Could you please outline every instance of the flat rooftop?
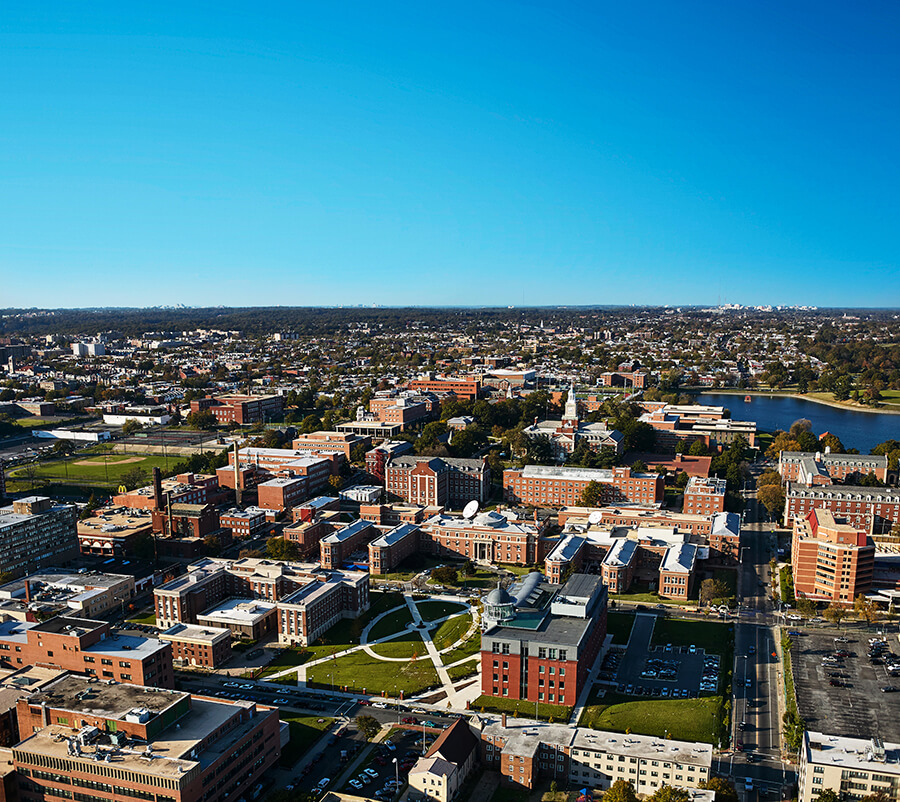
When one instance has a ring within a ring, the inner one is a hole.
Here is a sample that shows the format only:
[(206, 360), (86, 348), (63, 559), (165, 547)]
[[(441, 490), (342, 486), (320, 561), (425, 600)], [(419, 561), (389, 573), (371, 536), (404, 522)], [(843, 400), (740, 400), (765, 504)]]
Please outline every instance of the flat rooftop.
[(145, 709), (153, 713), (160, 713), (190, 695), (179, 691), (120, 683), (108, 684), (100, 681), (90, 682), (86, 677), (78, 675), (66, 675), (33, 696), (31, 701), (37, 705), (46, 703), (48, 707), (90, 713), (107, 718), (123, 720), (126, 713), (137, 708)]
[(260, 600), (239, 598), (229, 600), (199, 615), (197, 620), (201, 618), (225, 626), (229, 623), (240, 625), (244, 625), (256, 623), (276, 609), (276, 604)]
[(183, 640), (210, 643), (224, 636), (230, 636), (230, 630), (226, 628), (204, 626), (182, 623), (178, 623), (158, 635), (161, 640)]

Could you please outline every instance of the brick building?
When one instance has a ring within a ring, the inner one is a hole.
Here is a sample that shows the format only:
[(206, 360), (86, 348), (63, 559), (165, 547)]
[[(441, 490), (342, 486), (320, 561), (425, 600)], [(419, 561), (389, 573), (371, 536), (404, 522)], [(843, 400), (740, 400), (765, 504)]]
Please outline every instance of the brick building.
[(570, 390), (565, 405), (562, 420), (537, 420), (531, 425), (523, 429), (523, 434), (530, 439), (545, 438), (549, 441), (555, 458), (561, 463), (574, 452), (580, 443), (584, 443), (593, 450), (599, 452), (607, 448), (617, 455), (623, 452), (624, 436), (619, 432), (609, 428), (602, 422), (582, 423), (579, 417), (579, 409), (574, 390)]
[(232, 656), (232, 633), (228, 628), (205, 627), (179, 623), (159, 634), (159, 640), (172, 644), (173, 658), (179, 664), (204, 667), (213, 669), (224, 665)]
[(370, 573), (374, 575), (386, 574), (392, 572), (402, 561), (416, 553), (420, 550), (419, 525), (408, 523), (401, 523), (369, 543), (368, 548), (368, 561)]
[(79, 549), (82, 554), (110, 557), (135, 557), (136, 550), (150, 538), (153, 531), (151, 510), (134, 510), (118, 507), (107, 507), (95, 511), (92, 517), (77, 521), (76, 527)]
[(243, 509), (232, 508), (219, 514), (219, 522), (221, 527), (230, 531), (233, 538), (244, 539), (253, 538), (260, 534), (266, 527), (266, 515), (264, 509), (257, 507), (250, 507)]
[(484, 502), (489, 498), (491, 473), (486, 460), (453, 458), (401, 456), (390, 459), (385, 468), (385, 488), (389, 497), (424, 506), (438, 506), (458, 508), (473, 500)]
[(169, 688), (173, 687), (172, 647), (153, 639), (120, 635), (113, 640), (110, 625), (106, 622), (68, 616), (58, 616), (40, 623), (7, 621), (0, 624), (0, 661), (4, 667), (16, 669), (26, 665), (36, 665), (89, 674), (99, 679)]
[(660, 503), (664, 497), (664, 479), (656, 473), (638, 473), (627, 467), (618, 467), (610, 469), (591, 469), (571, 467), (528, 465), (521, 469), (506, 469), (503, 475), (504, 497), (508, 503), (535, 506), (574, 506), (580, 503), (582, 492), (591, 481), (600, 485), (600, 505), (629, 503), (642, 504)]
[(280, 419), (283, 414), (283, 397), (278, 395), (251, 396), (245, 395), (224, 395), (224, 396), (195, 399), (190, 402), (190, 409), (193, 414), (202, 411), (208, 411), (213, 414), (219, 424), (236, 423), (240, 425), (248, 425), (269, 422)]
[(308, 480), (306, 476), (293, 476), (291, 477), (277, 477), (259, 484), (257, 489), (258, 495), (257, 500), (258, 506), (264, 510), (280, 512), (291, 509), (309, 498), (311, 494), (308, 490)]
[(304, 646), (311, 644), (324, 634), (338, 621), (345, 618), (356, 618), (369, 608), (369, 583), (368, 574), (364, 572), (323, 572), (312, 574), (304, 585), (278, 603), (278, 621), (279, 643), (291, 645), (296, 644)]
[(435, 378), (420, 378), (409, 382), (409, 388), (423, 393), (452, 394), (463, 400), (476, 400), (480, 397), (482, 389), (482, 382), (480, 378), (444, 377)]
[(469, 518), (447, 514), (439, 514), (427, 519), (420, 527), (420, 550), (438, 556), (451, 556), (482, 563), (494, 564), (501, 563), (520, 565), (534, 565), (543, 559), (545, 548), (550, 548), (542, 539), (548, 528), (550, 522), (547, 518), (539, 521), (520, 517), (512, 511), (486, 511)]
[(499, 772), (505, 784), (532, 790), (540, 780), (556, 782), (558, 786), (605, 792), (618, 780), (629, 782), (638, 794), (649, 796), (663, 785), (688, 790), (692, 802), (712, 802), (712, 791), (702, 792), (696, 790), (711, 777), (713, 749), (708, 743), (678, 741), (643, 735), (612, 733), (591, 729), (504, 717), (499, 722), (487, 725), (481, 732), (482, 761), (488, 770)]
[(10, 506), (0, 507), (0, 572), (12, 572), (15, 576), (49, 567), (61, 567), (78, 556), (78, 547), (75, 506), (56, 503), (49, 498), (38, 496), (30, 496), (13, 501)]
[(112, 506), (136, 510), (150, 510), (164, 507), (167, 503), (208, 504), (206, 503), (218, 504), (225, 498), (220, 489), (217, 475), (205, 475), (186, 473), (167, 479), (160, 479), (158, 487), (154, 484), (116, 495), (112, 498)]
[(788, 481), (785, 491), (784, 527), (791, 527), (796, 518), (806, 516), (812, 509), (826, 509), (837, 517), (843, 517), (852, 526), (865, 529), (876, 535), (889, 532), (895, 523), (900, 522), (900, 489), (843, 485), (807, 486)]
[(571, 524), (586, 527), (590, 524), (589, 518), (594, 512), (599, 518), (593, 522), (602, 528), (622, 527), (635, 528), (643, 526), (652, 527), (656, 526), (671, 527), (676, 531), (699, 536), (709, 536), (712, 531), (715, 520), (715, 516), (682, 513), (664, 510), (654, 505), (626, 505), (610, 507), (563, 507), (558, 510), (557, 523), (561, 528)]
[(683, 499), (683, 512), (687, 514), (710, 515), (725, 511), (726, 480), (715, 477), (702, 478), (698, 477), (691, 477), (684, 490)]
[(798, 597), (847, 605), (852, 604), (858, 594), (868, 592), (872, 585), (875, 561), (875, 544), (866, 529), (852, 526), (844, 519), (836, 517), (827, 509), (813, 509), (804, 516), (794, 518), (791, 559), (795, 593)]
[(370, 522), (360, 519), (334, 531), (320, 540), (320, 562), (323, 568), (327, 570), (339, 569), (344, 562), (349, 559), (355, 551), (366, 549), (370, 541), (374, 539), (380, 534), (378, 529)]
[(385, 484), (385, 467), (392, 458), (413, 452), (412, 444), (406, 441), (386, 441), (366, 453), (366, 471), (373, 479), (381, 484)]
[(162, 693), (156, 688), (94, 683), (73, 675), (58, 679), (28, 699), (19, 700), (17, 713), (22, 741), (13, 748), (12, 756), (22, 802), (45, 799), (73, 798), (82, 802), (120, 802), (123, 798), (180, 802), (228, 802), (250, 796), (253, 788), (279, 760), (284, 739), (277, 709), (242, 700), (233, 701), (172, 691)]
[(481, 652), (482, 694), (495, 697), (574, 706), (606, 636), (607, 592), (600, 577), (574, 573), (563, 586), (549, 585), (539, 573), (535, 572), (525, 577), (508, 592), (499, 588), (492, 590), (485, 598)]
[(778, 470), (784, 482), (800, 482), (804, 484), (818, 484), (816, 477), (824, 476), (832, 481), (826, 483), (853, 481), (862, 476), (873, 475), (882, 482), (886, 482), (888, 473), (888, 460), (886, 456), (852, 454), (834, 454), (827, 449), (823, 452), (795, 452), (783, 451), (779, 453)]
[(369, 451), (372, 446), (372, 438), (348, 432), (322, 430), (306, 434), (298, 435), (293, 442), (292, 446), (295, 451), (334, 452), (342, 454), (346, 460), (350, 460), (352, 450), (358, 447)]

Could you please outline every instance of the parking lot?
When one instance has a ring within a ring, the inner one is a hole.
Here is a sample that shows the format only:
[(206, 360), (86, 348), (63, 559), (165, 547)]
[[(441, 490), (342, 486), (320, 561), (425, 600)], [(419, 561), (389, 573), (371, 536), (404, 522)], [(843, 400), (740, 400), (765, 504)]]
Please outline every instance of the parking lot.
[(656, 617), (651, 615), (636, 615), (627, 648), (619, 663), (616, 676), (617, 692), (631, 695), (664, 698), (696, 698), (701, 693), (716, 693), (718, 686), (718, 679), (721, 668), (721, 658), (717, 655), (707, 655), (703, 649), (692, 645), (661, 644), (651, 648), (650, 644)]
[(389, 740), (374, 745), (361, 763), (354, 770), (353, 775), (340, 790), (347, 793), (383, 800), (392, 799), (397, 789), (396, 781), (399, 777), (400, 788), (405, 782), (405, 778), (417, 758), (434, 742), (435, 736), (430, 733), (425, 733), (424, 740), (422, 730), (398, 730), (393, 733)]
[[(873, 664), (867, 656), (869, 635), (855, 633), (847, 634), (847, 642), (835, 642), (835, 633), (800, 633), (792, 637), (792, 664), (799, 712), (810, 730), (861, 738), (881, 737), (885, 741), (900, 741), (900, 678), (890, 678), (883, 659), (879, 658), (880, 663)], [(890, 636), (888, 650), (900, 652), (895, 636)], [(835, 653), (840, 650), (848, 652), (850, 656), (835, 658)], [(881, 692), (886, 686), (899, 689), (896, 693)], [(822, 662), (830, 656), (829, 662)]]

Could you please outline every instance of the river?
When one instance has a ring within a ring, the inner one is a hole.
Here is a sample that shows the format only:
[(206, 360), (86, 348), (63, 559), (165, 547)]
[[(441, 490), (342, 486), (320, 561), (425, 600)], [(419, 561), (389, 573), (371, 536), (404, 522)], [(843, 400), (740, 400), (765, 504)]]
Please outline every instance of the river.
[(805, 418), (811, 421), (813, 430), (818, 436), (828, 431), (838, 436), (846, 448), (857, 448), (863, 454), (869, 453), (872, 447), (891, 438), (900, 440), (900, 415), (896, 415), (837, 408), (794, 397), (776, 397), (753, 395), (751, 403), (745, 403), (743, 395), (711, 392), (698, 395), (698, 403), (728, 407), (734, 420), (755, 420), (760, 431), (788, 430), (794, 421)]

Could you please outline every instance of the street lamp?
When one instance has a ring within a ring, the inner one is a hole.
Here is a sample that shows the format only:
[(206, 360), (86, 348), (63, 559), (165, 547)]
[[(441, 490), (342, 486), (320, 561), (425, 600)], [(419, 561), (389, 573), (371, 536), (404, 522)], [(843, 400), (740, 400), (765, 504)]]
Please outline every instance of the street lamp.
[(396, 788), (399, 789), (399, 767), (398, 760), (395, 756), (392, 760), (395, 767), (395, 778)]

